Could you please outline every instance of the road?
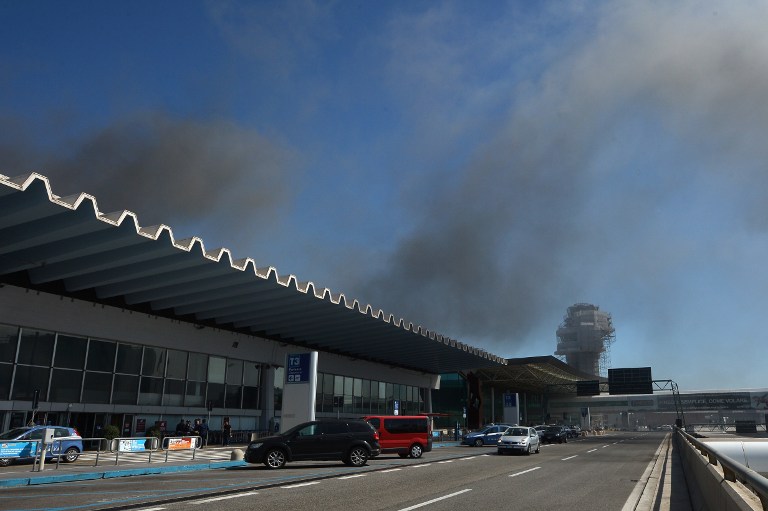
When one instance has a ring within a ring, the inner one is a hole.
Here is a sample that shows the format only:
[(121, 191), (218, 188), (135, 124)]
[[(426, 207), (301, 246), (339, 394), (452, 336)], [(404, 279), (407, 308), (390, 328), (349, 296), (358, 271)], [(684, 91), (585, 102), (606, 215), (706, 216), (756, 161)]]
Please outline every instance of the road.
[(15, 487), (0, 490), (0, 510), (98, 510), (102, 509), (185, 510), (202, 506), (231, 511), (267, 509), (288, 509), (302, 511), (364, 509), (371, 511), (422, 509), (432, 511), (467, 509), (495, 510), (500, 509), (543, 510), (559, 509), (584, 510), (616, 510), (622, 508), (664, 437), (658, 433), (615, 433), (610, 435), (572, 440), (566, 444), (544, 445), (539, 454), (498, 456), (494, 447), (448, 447), (437, 449), (418, 460), (402, 459), (396, 456), (380, 456), (360, 470), (336, 462), (294, 463), (281, 470), (271, 471), (260, 465), (224, 470), (213, 470), (55, 484), (35, 487)]

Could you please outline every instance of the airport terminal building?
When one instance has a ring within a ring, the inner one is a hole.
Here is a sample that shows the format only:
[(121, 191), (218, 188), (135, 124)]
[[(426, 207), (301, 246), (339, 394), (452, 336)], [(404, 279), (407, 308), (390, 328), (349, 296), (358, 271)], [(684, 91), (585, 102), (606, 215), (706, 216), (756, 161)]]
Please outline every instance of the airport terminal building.
[[(207, 250), (199, 238), (176, 240), (168, 226), (143, 227), (132, 212), (101, 213), (95, 198), (85, 194), (57, 197), (45, 176), (31, 174), (14, 178), (0, 175), (0, 428), (4, 430), (33, 421), (76, 426), (84, 437), (98, 437), (105, 426), (116, 425), (123, 436), (145, 436), (153, 426), (171, 431), (180, 419), (208, 418), (212, 432), (220, 429), (226, 416), (236, 432), (271, 431), (289, 422), (291, 399), (282, 399), (287, 390), (294, 390), (285, 362), (300, 353), (314, 353), (311, 411), (318, 417), (432, 413), (438, 427), (458, 425), (471, 428), (505, 419), (511, 398), (521, 423), (577, 423), (585, 406), (607, 426), (655, 421), (646, 412), (669, 412), (664, 396), (578, 398), (566, 389), (579, 381), (595, 379), (551, 356), (506, 360), (485, 351), (423, 329), (306, 282), (279, 275), (273, 267), (257, 267), (252, 259), (234, 260), (227, 249)], [(767, 391), (748, 393), (716, 404), (710, 397), (700, 420), (719, 409), (750, 413), (766, 406)]]

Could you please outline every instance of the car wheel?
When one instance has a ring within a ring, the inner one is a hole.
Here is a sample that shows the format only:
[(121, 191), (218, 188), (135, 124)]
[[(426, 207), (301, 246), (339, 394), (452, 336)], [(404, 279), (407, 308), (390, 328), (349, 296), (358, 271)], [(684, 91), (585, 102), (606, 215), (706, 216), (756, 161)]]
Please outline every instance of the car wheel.
[(273, 449), (268, 451), (265, 457), (264, 464), (270, 469), (277, 469), (281, 468), (285, 465), (286, 461), (286, 455), (282, 450), (278, 449)]
[(567, 443), (568, 441), (567, 436), (564, 440), (564, 443)]
[(474, 441), (474, 446), (478, 447), (482, 447), (483, 445), (483, 440), (479, 438)]
[(531, 453), (531, 447), (529, 444), (526, 449), (526, 450), (525, 454), (529, 456)]
[(423, 449), (421, 445), (419, 444), (413, 444), (410, 448), (410, 456), (413, 458), (419, 458), (421, 457), (423, 453)]
[(71, 463), (76, 461), (79, 456), (79, 452), (78, 448), (74, 447), (69, 447), (65, 452), (63, 456), (63, 461), (67, 463)]
[(368, 451), (364, 447), (356, 446), (351, 449), (345, 461), (347, 465), (358, 467), (362, 466), (366, 464), (369, 457)]
[(11, 459), (9, 458), (0, 458), (0, 467), (6, 467), (10, 465), (11, 463)]
[(538, 443), (536, 448), (535, 453), (540, 453), (540, 445), (542, 444)]

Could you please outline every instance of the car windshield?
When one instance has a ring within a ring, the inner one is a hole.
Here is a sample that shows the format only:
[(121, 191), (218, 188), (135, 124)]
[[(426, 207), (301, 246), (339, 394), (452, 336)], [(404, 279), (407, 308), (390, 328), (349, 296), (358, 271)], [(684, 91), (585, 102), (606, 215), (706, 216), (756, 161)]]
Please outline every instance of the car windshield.
[(22, 435), (31, 428), (15, 428), (0, 434), (0, 439), (5, 440), (15, 439)]
[(506, 436), (526, 436), (527, 434), (527, 430), (522, 428), (509, 428), (505, 433)]
[(546, 427), (546, 431), (551, 432), (558, 432), (562, 429), (558, 426), (557, 426)]

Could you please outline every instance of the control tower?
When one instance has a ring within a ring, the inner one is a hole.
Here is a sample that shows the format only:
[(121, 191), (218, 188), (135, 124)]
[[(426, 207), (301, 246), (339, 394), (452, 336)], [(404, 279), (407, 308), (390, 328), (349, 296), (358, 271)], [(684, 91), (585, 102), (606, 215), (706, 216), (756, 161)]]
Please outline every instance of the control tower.
[(568, 307), (566, 316), (556, 332), (558, 340), (555, 355), (564, 356), (566, 363), (582, 372), (599, 376), (606, 376), (609, 363), (610, 346), (615, 339), (611, 316), (607, 313), (599, 310), (598, 306), (585, 303), (578, 303)]

